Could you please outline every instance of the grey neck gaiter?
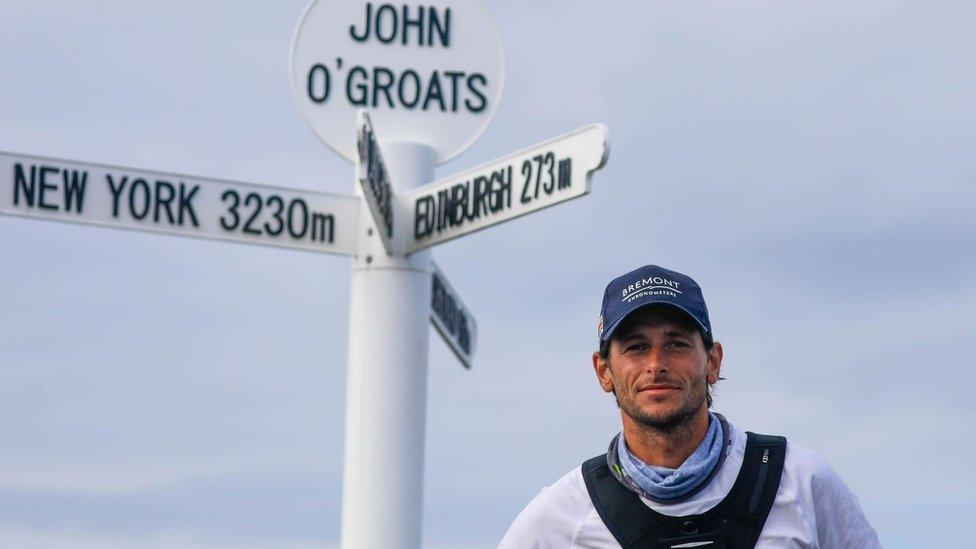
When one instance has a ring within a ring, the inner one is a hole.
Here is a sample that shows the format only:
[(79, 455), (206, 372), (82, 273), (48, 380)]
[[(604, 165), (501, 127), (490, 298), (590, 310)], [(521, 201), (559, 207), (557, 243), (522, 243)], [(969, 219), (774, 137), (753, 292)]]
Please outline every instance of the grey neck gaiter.
[(709, 413), (709, 426), (705, 436), (698, 448), (678, 468), (674, 469), (647, 464), (631, 454), (621, 433), (614, 437), (607, 452), (607, 461), (613, 475), (626, 487), (644, 498), (661, 503), (674, 503), (686, 500), (705, 487), (721, 466), (727, 454), (731, 434), (726, 419), (718, 413)]

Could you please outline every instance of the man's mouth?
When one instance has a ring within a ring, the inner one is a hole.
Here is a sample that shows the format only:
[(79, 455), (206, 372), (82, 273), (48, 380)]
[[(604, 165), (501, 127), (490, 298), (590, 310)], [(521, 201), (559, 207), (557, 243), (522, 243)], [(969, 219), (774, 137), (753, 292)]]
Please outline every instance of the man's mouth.
[(672, 391), (680, 390), (680, 386), (675, 385), (671, 384), (653, 384), (641, 388), (638, 392), (660, 393)]

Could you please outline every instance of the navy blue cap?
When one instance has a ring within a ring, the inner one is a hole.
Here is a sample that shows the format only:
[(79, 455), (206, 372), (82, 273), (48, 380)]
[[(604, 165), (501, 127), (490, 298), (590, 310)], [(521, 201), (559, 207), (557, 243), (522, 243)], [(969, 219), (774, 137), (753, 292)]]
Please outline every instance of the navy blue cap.
[(660, 304), (672, 306), (687, 314), (700, 328), (705, 336), (713, 338), (707, 308), (700, 287), (693, 279), (683, 274), (654, 265), (648, 265), (634, 270), (611, 281), (605, 289), (598, 328), (598, 336), (601, 343), (610, 340), (615, 330), (625, 318), (638, 309), (649, 305)]

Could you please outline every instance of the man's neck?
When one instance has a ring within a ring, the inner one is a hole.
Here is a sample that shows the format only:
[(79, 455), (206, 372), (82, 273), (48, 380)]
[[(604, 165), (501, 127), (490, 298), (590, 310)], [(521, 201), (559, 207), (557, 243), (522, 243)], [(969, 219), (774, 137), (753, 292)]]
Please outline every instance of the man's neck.
[(622, 413), (623, 432), (627, 447), (632, 454), (645, 463), (674, 469), (679, 467), (699, 446), (707, 433), (709, 422), (708, 410), (703, 407), (690, 421), (668, 430), (662, 430), (639, 423)]

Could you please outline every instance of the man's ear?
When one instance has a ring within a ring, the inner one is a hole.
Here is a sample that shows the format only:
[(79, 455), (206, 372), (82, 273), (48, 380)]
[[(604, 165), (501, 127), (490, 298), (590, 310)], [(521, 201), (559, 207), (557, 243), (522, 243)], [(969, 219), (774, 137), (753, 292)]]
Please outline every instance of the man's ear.
[(717, 383), (720, 378), (721, 365), (723, 357), (723, 349), (720, 342), (714, 342), (712, 349), (709, 353), (706, 379), (709, 384)]
[(612, 392), (614, 389), (609, 361), (602, 358), (599, 352), (594, 352), (592, 357), (594, 370), (601, 388), (606, 392)]

